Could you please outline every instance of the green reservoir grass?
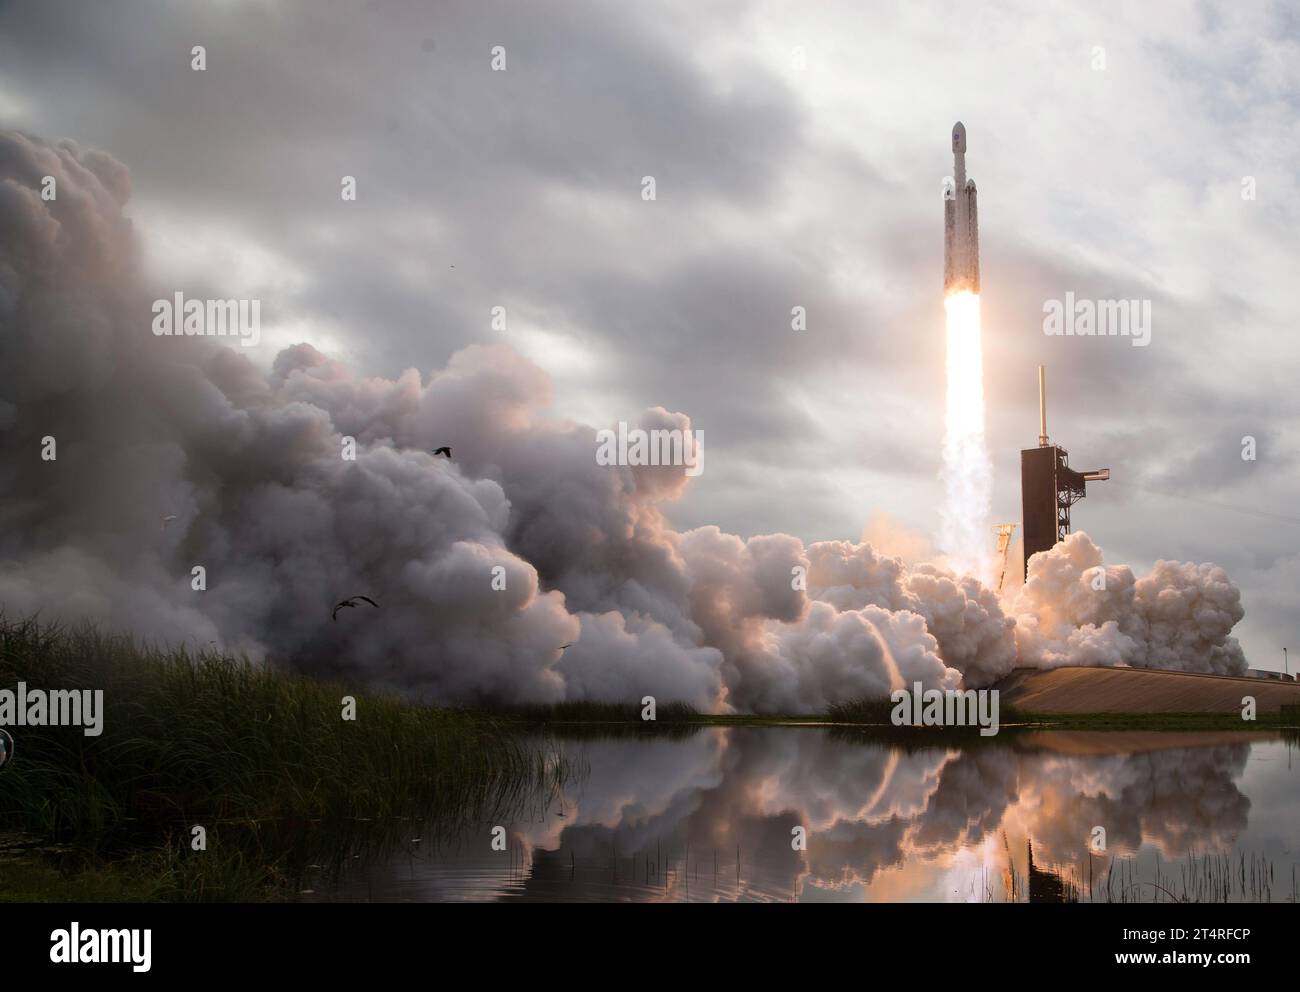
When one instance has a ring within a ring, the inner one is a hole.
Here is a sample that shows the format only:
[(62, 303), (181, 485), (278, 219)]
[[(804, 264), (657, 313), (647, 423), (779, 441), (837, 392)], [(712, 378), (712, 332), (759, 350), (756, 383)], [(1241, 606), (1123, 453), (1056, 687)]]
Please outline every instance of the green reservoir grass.
[[(12, 727), (16, 757), (0, 773), (0, 830), (16, 832), (46, 847), (39, 861), (86, 878), (99, 877), (108, 890), (134, 875), (148, 880), (134, 887), (143, 897), (244, 899), (292, 887), (306, 863), (340, 863), (363, 849), (403, 835), (449, 833), (486, 817), (536, 801), (575, 771), (547, 738), (481, 714), (414, 705), (217, 655), (151, 648), (88, 626), (64, 627), (0, 619), (0, 687), (104, 689), (103, 734), (87, 738), (80, 727), (44, 728)], [(23, 873), (22, 886), (29, 888), (41, 878), (31, 859), (0, 858), (0, 893)], [(207, 829), (207, 851), (191, 851), (192, 827)], [(342, 719), (344, 695), (356, 697), (356, 720)]]

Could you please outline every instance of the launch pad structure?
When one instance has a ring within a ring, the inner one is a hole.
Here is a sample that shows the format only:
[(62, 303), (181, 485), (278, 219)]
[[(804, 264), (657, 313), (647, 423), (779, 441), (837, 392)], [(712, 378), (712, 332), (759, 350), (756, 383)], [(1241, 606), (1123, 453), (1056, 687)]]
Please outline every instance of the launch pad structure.
[(1043, 366), (1038, 366), (1040, 424), (1038, 447), (1021, 450), (1022, 516), (1025, 579), (1028, 577), (1028, 563), (1033, 554), (1051, 549), (1071, 531), (1071, 506), (1086, 495), (1086, 482), (1109, 480), (1109, 469), (1078, 471), (1069, 466), (1069, 453), (1063, 446), (1050, 444), (1046, 426), (1045, 370)]

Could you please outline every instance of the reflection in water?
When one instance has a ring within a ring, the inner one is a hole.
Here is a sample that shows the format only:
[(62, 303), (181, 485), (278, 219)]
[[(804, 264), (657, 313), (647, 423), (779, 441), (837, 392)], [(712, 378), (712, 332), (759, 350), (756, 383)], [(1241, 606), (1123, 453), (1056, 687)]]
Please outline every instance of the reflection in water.
[[(1028, 841), (1027, 846), (1028, 901), (1040, 903), (1062, 903), (1078, 901), (1079, 895), (1077, 889), (1058, 872), (1036, 866), (1033, 859), (1032, 841)], [(1013, 898), (1016, 894), (1013, 882), (1009, 892)]]
[[(357, 900), (724, 901), (744, 900), (995, 901), (1226, 899), (1294, 901), (1297, 855), (1290, 824), (1297, 823), (1289, 745), (1268, 735), (1039, 733), (969, 747), (905, 750), (811, 728), (710, 728), (685, 738), (635, 738), (571, 741), (563, 745), (591, 771), (525, 822), (505, 823), (509, 849), (492, 851), (490, 823), (446, 847), (410, 850), (357, 870), (323, 897)], [(1097, 826), (1105, 831), (1105, 851), (1089, 849)], [(807, 836), (804, 850), (796, 842), (800, 826)]]

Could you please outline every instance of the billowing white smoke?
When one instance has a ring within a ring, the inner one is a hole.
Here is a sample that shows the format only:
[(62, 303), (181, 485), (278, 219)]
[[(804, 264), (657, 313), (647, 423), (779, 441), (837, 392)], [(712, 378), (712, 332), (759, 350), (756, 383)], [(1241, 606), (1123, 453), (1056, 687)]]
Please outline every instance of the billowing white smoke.
[[(910, 571), (900, 559), (880, 556), (867, 544), (821, 542), (806, 546), (789, 535), (764, 535), (745, 541), (710, 526), (675, 537), (690, 580), (691, 614), (709, 642), (724, 651), (723, 673), (730, 704), (739, 709), (804, 712), (818, 710), (835, 701), (877, 695), (920, 681), (928, 687), (955, 687), (964, 675), (968, 685), (985, 686), (1010, 671), (1015, 661), (1012, 621), (1004, 616), (994, 595), (972, 578), (961, 579), (927, 564)], [(796, 572), (806, 577), (806, 583), (795, 582)]]
[(810, 588), (815, 596), (843, 610), (859, 609), (870, 604), (897, 611), (906, 610), (923, 617), (945, 663), (961, 672), (968, 686), (980, 687), (993, 683), (1015, 667), (1014, 620), (1005, 616), (995, 594), (970, 575), (959, 576), (932, 564), (920, 564), (909, 570), (900, 559), (878, 556), (869, 545), (844, 542), (821, 542), (810, 546)]
[(1128, 566), (1104, 566), (1100, 549), (1082, 532), (1076, 532), (1051, 550), (1031, 557), (1028, 578), (1016, 601), (1016, 642), (1023, 664), (1038, 667), (1069, 665), (1124, 665), (1223, 674), (1242, 674), (1248, 666), (1238, 643), (1229, 633), (1244, 616), (1239, 593), (1222, 568), (1215, 565), (1159, 561), (1148, 576), (1136, 580)]
[[(989, 685), (1015, 666), (1017, 627), (978, 580), (877, 555), (868, 544), (803, 542), (782, 533), (743, 539), (711, 527), (676, 533), (659, 510), (688, 483), (683, 468), (599, 466), (595, 429), (546, 417), (551, 387), (545, 374), (507, 347), (468, 347), (426, 378), (411, 369), (395, 379), (363, 378), (305, 344), (285, 349), (265, 373), (240, 352), (200, 337), (152, 335), (150, 303), (190, 287), (151, 287), (136, 269), (134, 237), (121, 209), (130, 191), (126, 169), (103, 153), (0, 133), (0, 608), (9, 614), (92, 620), (157, 641), (209, 645), (440, 701), (678, 698), (704, 708), (806, 711), (920, 681), (928, 686)], [(1052, 615), (1045, 587), (1027, 658), (1095, 657), (1081, 643), (1043, 649), (1046, 639), (1088, 638), (1110, 618), (1150, 664), (1223, 665), (1233, 658), (1230, 608), (1215, 627), (1196, 604), (1194, 643), (1162, 589), (1192, 580), (1157, 574), (1148, 593), (1137, 582), (1128, 611), (1077, 604)], [(688, 428), (686, 416), (656, 408), (641, 416), (644, 428)], [(366, 594), (382, 604), (328, 616), (335, 600)], [(58, 199), (45, 202), (38, 191), (46, 174), (57, 178)], [(191, 568), (206, 568), (207, 590), (191, 589)], [(57, 460), (40, 458), (46, 436), (57, 440)], [(1109, 664), (1138, 657), (1125, 641)], [(356, 438), (356, 460), (343, 457), (345, 437)], [(452, 462), (430, 452), (452, 444)]]

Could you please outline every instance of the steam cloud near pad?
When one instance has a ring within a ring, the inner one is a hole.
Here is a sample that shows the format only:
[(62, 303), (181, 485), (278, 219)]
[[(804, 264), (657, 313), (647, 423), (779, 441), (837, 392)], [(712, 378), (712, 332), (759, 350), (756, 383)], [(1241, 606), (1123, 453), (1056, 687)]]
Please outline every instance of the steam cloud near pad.
[[(149, 285), (140, 269), (132, 225), (121, 213), (131, 190), (127, 169), (105, 153), (8, 132), (0, 136), (0, 606), (6, 614), (96, 622), (156, 641), (243, 652), (326, 675), (341, 675), (441, 702), (659, 698), (715, 709), (805, 712), (919, 681), (928, 687), (987, 686), (1018, 665), (1138, 665), (1240, 673), (1246, 664), (1230, 629), (1243, 615), (1238, 591), (1219, 567), (1163, 562), (1141, 579), (1124, 566), (1105, 566), (1106, 589), (1093, 589), (1102, 553), (1082, 532), (1031, 562), (1030, 577), (1008, 614), (991, 589), (932, 564), (910, 565), (851, 541), (805, 543), (784, 533), (742, 539), (711, 526), (678, 533), (662, 513), (690, 481), (681, 467), (598, 465), (596, 427), (549, 418), (551, 385), (545, 373), (506, 346), (469, 346), (425, 377), (411, 369), (394, 379), (363, 377), (304, 343), (283, 350), (265, 372), (240, 349), (205, 338), (151, 334), (151, 303), (183, 287)], [(331, 604), (357, 592), (375, 596), (381, 611), (329, 621)], [(641, 427), (688, 428), (687, 416), (655, 407), (640, 416)], [(191, 590), (190, 569), (205, 566), (207, 591)], [(57, 178), (57, 200), (39, 195), (46, 174)], [(39, 457), (46, 435), (57, 441), (57, 461)], [(344, 435), (357, 438), (356, 460), (341, 457)], [(491, 588), (496, 565), (504, 567), (505, 590)], [(454, 462), (430, 453), (450, 442)]]

